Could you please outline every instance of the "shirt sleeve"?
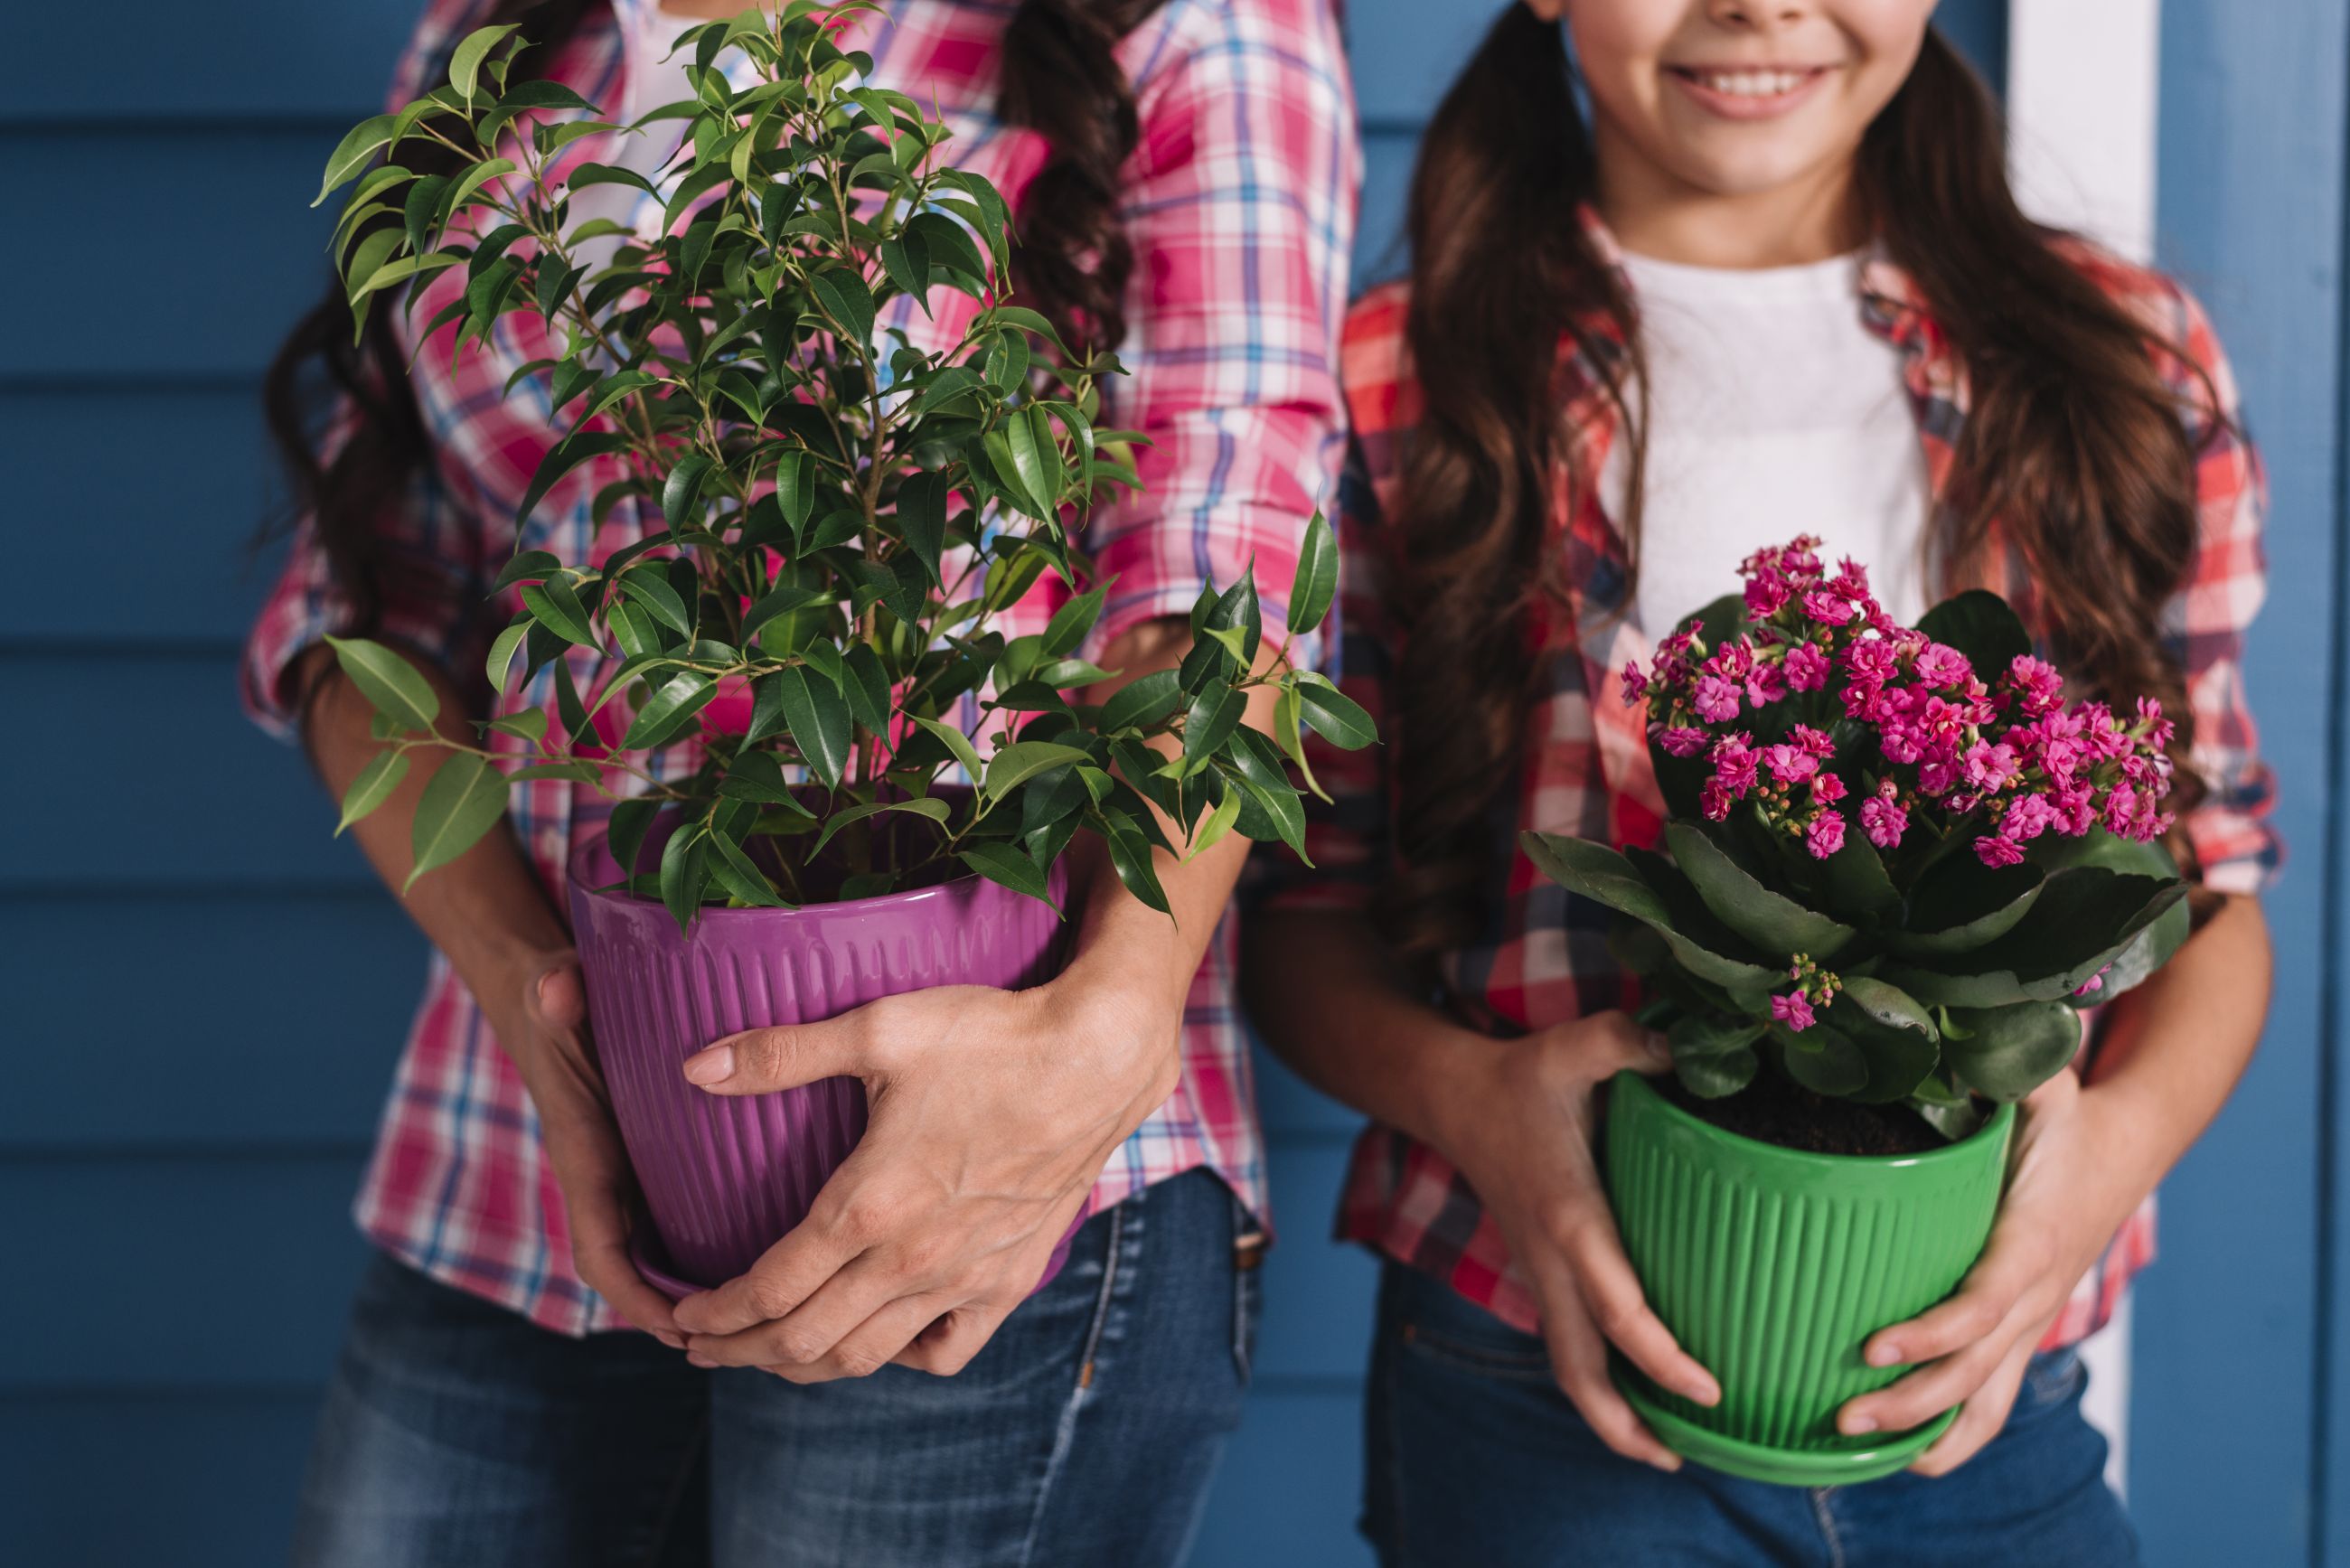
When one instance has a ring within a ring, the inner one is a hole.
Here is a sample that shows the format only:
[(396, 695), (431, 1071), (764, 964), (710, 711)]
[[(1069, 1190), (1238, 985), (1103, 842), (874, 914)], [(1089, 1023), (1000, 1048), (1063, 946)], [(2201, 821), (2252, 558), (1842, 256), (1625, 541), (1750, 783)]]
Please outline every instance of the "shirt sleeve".
[(295, 739), (301, 717), (290, 673), (298, 657), (329, 635), (364, 635), (400, 646), (452, 673), (469, 675), (468, 661), (486, 652), (484, 628), (492, 614), (486, 603), (485, 540), (477, 508), (452, 492), (437, 463), (428, 457), (402, 491), (380, 507), (370, 542), (377, 601), (373, 619), (363, 618), (363, 607), (338, 582), (313, 515), (298, 519), (286, 560), (248, 637), (241, 685), (246, 710), (264, 729), (283, 739)]
[(2161, 633), (2183, 671), (2193, 726), (2191, 759), (2208, 791), (2181, 823), (2204, 885), (2220, 892), (2257, 894), (2282, 865), (2282, 845), (2272, 820), (2276, 794), (2274, 775), (2261, 755), (2242, 670), (2247, 632), (2266, 595), (2266, 561), (2262, 535), (2268, 497), (2262, 465), (2245, 429), (2233, 373), (2199, 303), (2181, 290), (2171, 339), (2184, 353), (2165, 356), (2180, 396), (2196, 462), (2199, 534), (2187, 584), (2166, 607)]
[[(1143, 619), (1187, 614), (1209, 582), (1227, 587), (1253, 566), (1269, 625), (1284, 615), (1307, 519), (1329, 503), (1344, 446), (1337, 353), (1357, 208), (1359, 164), (1351, 88), (1336, 21), (1326, 0), (1239, 0), (1201, 10), (1202, 29), (1179, 36), (1181, 57), (1139, 70), (1139, 139), (1121, 213), (1135, 260), (1128, 291), (1128, 340), (1120, 352), (1131, 375), (1111, 391), (1113, 420), (1149, 438), (1137, 460), (1144, 489), (1095, 519), (1087, 545), (1102, 576), (1116, 578), (1094, 638), (1096, 649)], [(1301, 668), (1320, 659), (1318, 635), (1292, 649)]]

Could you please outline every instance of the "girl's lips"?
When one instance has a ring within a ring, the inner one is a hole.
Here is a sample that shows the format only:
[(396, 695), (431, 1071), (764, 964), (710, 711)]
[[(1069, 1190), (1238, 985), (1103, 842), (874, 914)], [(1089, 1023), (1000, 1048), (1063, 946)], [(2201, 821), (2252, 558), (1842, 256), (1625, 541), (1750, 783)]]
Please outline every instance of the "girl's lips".
[(1697, 106), (1720, 118), (1741, 120), (1768, 119), (1788, 114), (1813, 97), (1831, 72), (1827, 67), (1721, 69), (1671, 67), (1665, 73)]

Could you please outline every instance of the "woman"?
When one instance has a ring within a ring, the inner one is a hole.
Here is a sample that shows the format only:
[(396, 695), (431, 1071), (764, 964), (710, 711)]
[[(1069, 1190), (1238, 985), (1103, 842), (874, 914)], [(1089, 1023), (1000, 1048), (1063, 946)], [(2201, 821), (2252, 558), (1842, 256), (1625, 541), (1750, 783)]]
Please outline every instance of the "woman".
[[(2100, 1479), (2105, 1444), (2081, 1417), (2077, 1341), (2098, 1326), (2151, 1245), (2147, 1195), (2221, 1105), (2259, 1036), (2270, 954), (2256, 893), (2279, 856), (2239, 669), (2244, 632), (2262, 595), (2259, 472), (2211, 328), (2177, 284), (2025, 221), (2008, 190), (1995, 109), (1913, 0), (1525, 0), (1504, 12), (1429, 130), (1412, 193), (1413, 276), (1356, 307), (1344, 350), (1358, 462), (1346, 495), (1344, 685), (1381, 720), (1384, 751), (1313, 758), (1335, 801), (1310, 844), (1316, 866), (1250, 927), (1251, 1001), (1272, 1042), (1310, 1078), (1373, 1116), (1347, 1189), (1341, 1229), (1387, 1256), (1373, 1366), (1367, 1527), (1388, 1563), (1744, 1563), (2108, 1564), (2137, 1560), (2129, 1524)], [(2198, 883), (2196, 932), (2167, 969), (2107, 1008), (2092, 1070), (2061, 1075), (2026, 1102), (2012, 1175), (1988, 1251), (1951, 1301), (1870, 1338), (1869, 1361), (1917, 1369), (1839, 1412), (1845, 1433), (1904, 1430), (1963, 1400), (1963, 1413), (1908, 1475), (1813, 1493), (1682, 1466), (1609, 1382), (1609, 1348), (1700, 1404), (1720, 1391), (1643, 1302), (1593, 1168), (1594, 1089), (1617, 1070), (1668, 1071), (1667, 1054), (1619, 1010), (1629, 992), (1605, 943), (1606, 914), (1547, 888), (1514, 847), (1521, 828), (1647, 843), (1661, 811), (1641, 734), (1611, 675), (1683, 615), (1728, 589), (1749, 552), (1805, 533), (1866, 566), (1897, 619), (1970, 581), (2006, 590), (2082, 695), (2158, 698), (2179, 722), (2178, 851)], [(1590, 109), (1578, 109), (1563, 23)]]
[[(437, 952), (358, 1211), (379, 1250), (323, 1418), (296, 1551), (306, 1563), (631, 1563), (697, 1549), (705, 1443), (714, 1556), (723, 1563), (1172, 1563), (1180, 1557), (1244, 1384), (1265, 1193), (1243, 1040), (1230, 1002), (1231, 932), (1220, 920), (1240, 850), (1163, 864), (1175, 926), (1084, 864), (1076, 957), (1059, 980), (1023, 994), (919, 993), (702, 1054), (689, 1075), (712, 1093), (748, 1093), (837, 1071), (868, 1078), (873, 1127), (803, 1226), (743, 1279), (671, 1307), (629, 1263), (629, 1177), (602, 1092), (556, 890), (568, 845), (595, 827), (589, 793), (538, 781), (515, 791), (511, 826), (406, 898)], [(910, 0), (847, 24), (879, 82), (937, 105), (954, 130), (950, 155), (1004, 191), (1022, 229), (1014, 284), (1074, 342), (1117, 348), (1133, 373), (1110, 391), (1115, 419), (1150, 435), (1143, 495), (1094, 517), (1087, 547), (1116, 584), (1093, 656), (1132, 677), (1180, 660), (1201, 584), (1254, 565), (1277, 598), (1338, 454), (1335, 358), (1357, 157), (1336, 26), (1317, 0), (1026, 0), (1015, 6)], [(437, 670), (452, 723), (481, 713), (485, 584), (515, 545), (515, 503), (553, 436), (544, 407), (500, 391), (533, 351), (530, 318), (509, 317), (484, 356), (404, 336), (433, 315), (431, 296), (408, 319), (382, 311), (361, 355), (332, 302), (288, 344), (271, 389), (307, 504), (291, 562), (251, 644), (247, 696), (264, 721), (301, 737), (328, 787), (338, 792), (373, 753), (364, 703), (318, 647), (324, 633), (356, 630), (400, 643)], [(626, 119), (688, 94), (670, 45), (733, 1), (577, 0), (525, 5), (435, 4), (400, 67), (395, 104), (435, 83), (456, 40), (489, 21), (515, 21), (536, 46), (522, 60)], [(591, 472), (533, 513), (525, 536), (572, 560), (619, 542), (590, 518)], [(394, 888), (402, 883), (421, 770), (358, 836)], [(323, 459), (308, 444), (304, 362), (324, 355), (347, 397)], [(659, 170), (678, 131), (660, 122), (599, 153)], [(962, 327), (944, 292), (937, 321), (903, 307), (893, 323), (930, 344)], [(1088, 1211), (1064, 1272), (1026, 1301), (1055, 1240)]]

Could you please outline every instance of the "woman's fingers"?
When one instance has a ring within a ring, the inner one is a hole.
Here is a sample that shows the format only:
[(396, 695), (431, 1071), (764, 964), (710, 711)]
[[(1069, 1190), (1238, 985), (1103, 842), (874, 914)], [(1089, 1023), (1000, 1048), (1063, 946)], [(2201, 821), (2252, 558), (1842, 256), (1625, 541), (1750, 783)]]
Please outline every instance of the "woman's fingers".
[(684, 1347), (671, 1301), (643, 1279), (629, 1254), (629, 1203), (633, 1194), (618, 1158), (617, 1138), (608, 1158), (585, 1146), (609, 1135), (589, 1130), (567, 1130), (541, 1122), (565, 1199), (576, 1274), (627, 1321), (673, 1348)]
[(794, 1384), (812, 1384), (845, 1378), (862, 1378), (899, 1358), (902, 1352), (953, 1306), (952, 1296), (934, 1294), (903, 1297), (889, 1302), (846, 1334), (823, 1355), (809, 1362), (769, 1364), (766, 1369)]
[(1659, 1385), (1706, 1407), (1719, 1403), (1721, 1392), (1713, 1376), (1683, 1349), (1649, 1306), (1609, 1213), (1596, 1205), (1566, 1244), (1587, 1314), (1596, 1329)]
[(972, 1302), (954, 1308), (932, 1323), (895, 1357), (899, 1364), (939, 1376), (957, 1376), (984, 1347), (1017, 1303), (1003, 1305), (983, 1302)]
[(1652, 1434), (1609, 1379), (1607, 1364), (1607, 1343), (1589, 1316), (1572, 1272), (1563, 1264), (1539, 1269), (1543, 1332), (1559, 1386), (1603, 1442), (1620, 1455), (1667, 1471), (1678, 1470), (1682, 1459)]
[(1910, 1466), (1912, 1470), (1929, 1477), (1946, 1475), (1973, 1457), (2003, 1428), (2040, 1336), (2035, 1334), (2022, 1336), (1990, 1378), (1966, 1402), (1956, 1422)]
[(1955, 1294), (1915, 1318), (1877, 1331), (1865, 1345), (1864, 1358), (1875, 1367), (1929, 1362), (1953, 1355), (1995, 1332), (2012, 1314), (2024, 1293), (2047, 1270), (2035, 1247), (2019, 1239), (2019, 1232), (1995, 1233), (1989, 1248)]
[[(898, 1301), (919, 1299), (894, 1295), (895, 1274), (867, 1257), (859, 1258), (836, 1272), (801, 1303), (737, 1332), (715, 1334), (695, 1331), (686, 1346), (696, 1365), (814, 1368), (863, 1324)], [(939, 1299), (920, 1320), (908, 1325), (905, 1337), (910, 1338), (953, 1303)]]
[(2020, 1314), (2001, 1324), (1989, 1334), (1954, 1353), (1922, 1366), (1886, 1388), (1848, 1401), (1838, 1413), (1838, 1428), (1848, 1435), (1907, 1430), (1930, 1419), (1951, 1407), (1973, 1397), (2002, 1366), (2027, 1326)]
[[(816, 1208), (739, 1277), (712, 1290), (684, 1298), (675, 1308), (675, 1322), (691, 1334), (706, 1336), (726, 1336), (784, 1318), (810, 1299), (876, 1239), (875, 1228), (857, 1210), (838, 1203), (827, 1204), (820, 1192)], [(854, 1151), (827, 1184), (827, 1192), (841, 1183), (859, 1159)]]

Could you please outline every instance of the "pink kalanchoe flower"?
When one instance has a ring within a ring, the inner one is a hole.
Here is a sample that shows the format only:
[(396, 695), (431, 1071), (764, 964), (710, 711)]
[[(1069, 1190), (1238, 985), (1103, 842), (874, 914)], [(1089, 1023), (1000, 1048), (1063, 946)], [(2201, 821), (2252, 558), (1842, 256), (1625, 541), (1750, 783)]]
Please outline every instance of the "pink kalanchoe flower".
[(1973, 846), (1981, 864), (1995, 868), (2014, 865), (2022, 861), (2023, 852), (2020, 846), (2006, 838), (1993, 836), (1984, 836), (1975, 838)]
[(1844, 781), (1833, 772), (1822, 771), (1810, 779), (1811, 797), (1814, 804), (1829, 805), (1842, 799), (1848, 792)]
[(1744, 599), (1750, 615), (1757, 619), (1768, 618), (1784, 606), (1791, 596), (1791, 589), (1783, 578), (1774, 574), (1751, 576), (1744, 587)]
[(1949, 794), (1960, 783), (1959, 770), (1954, 763), (1939, 759), (1929, 761), (1919, 766), (1918, 787), (1921, 794), (1929, 797), (1939, 798)]
[(1779, 700), (1787, 694), (1788, 683), (1783, 665), (1775, 662), (1756, 662), (1744, 679), (1748, 702), (1758, 708)]
[(1709, 674), (1699, 679), (1691, 701), (1701, 717), (1711, 722), (1724, 722), (1735, 718), (1740, 711), (1740, 690), (1737, 684), (1718, 675)]
[(1801, 991), (1773, 994), (1770, 1002), (1773, 1018), (1792, 1031), (1799, 1033), (1810, 1027), (1815, 1020), (1809, 1000)]
[(1857, 613), (1852, 600), (1826, 587), (1807, 591), (1803, 597), (1804, 611), (1814, 619), (1825, 625), (1838, 627), (1849, 624)]
[(1823, 808), (1813, 817), (1806, 829), (1806, 847), (1815, 859), (1825, 859), (1835, 855), (1843, 846), (1846, 830), (1844, 818), (1833, 810)]
[(1719, 779), (1708, 779), (1700, 787), (1700, 803), (1701, 813), (1709, 821), (1721, 822), (1727, 819), (1734, 799)]
[(1836, 744), (1827, 733), (1813, 726), (1797, 724), (1791, 729), (1789, 738), (1792, 744), (1809, 755), (1825, 760), (1834, 756)]
[(1705, 732), (1692, 726), (1661, 727), (1659, 736), (1659, 742), (1670, 755), (1683, 758), (1693, 756), (1705, 750), (1711, 738)]
[[(1890, 849), (1898, 846), (1908, 826), (1907, 812), (1885, 793), (1866, 800), (1861, 805), (1860, 815), (1865, 833), (1871, 843), (1880, 849)], [(1883, 790), (1889, 792), (1892, 786), (1888, 780)]]
[(1965, 753), (1966, 776), (1969, 782), (1988, 792), (2000, 790), (2016, 774), (2020, 763), (2013, 750), (2006, 745), (1978, 742)]
[(2056, 709), (2062, 702), (2062, 678), (2052, 665), (2030, 655), (2017, 655), (2011, 661), (2007, 678), (2021, 700), (2027, 715), (2035, 717)]
[(1930, 642), (1915, 659), (1912, 668), (1915, 677), (1931, 689), (1947, 690), (1962, 686), (1972, 675), (1971, 667), (1964, 654), (1947, 645)]
[(1636, 661), (1627, 661), (1621, 673), (1623, 701), (1627, 706), (1637, 704), (1646, 698), (1648, 680)]
[(2019, 795), (2012, 800), (2001, 820), (2001, 836), (2017, 843), (2028, 842), (2060, 822), (2059, 814), (2045, 796), (2033, 794)]
[(1820, 769), (1817, 758), (1791, 745), (1780, 743), (1766, 747), (1762, 753), (1762, 762), (1778, 784), (1792, 784), (1814, 776)]
[(1715, 779), (1725, 790), (1741, 796), (1756, 784), (1759, 758), (1751, 746), (1751, 737), (1742, 732), (1716, 739), (1708, 757), (1715, 764)]
[(1753, 663), (1753, 646), (1743, 637), (1725, 641), (1707, 662), (1705, 670), (1731, 680), (1742, 680)]
[(1853, 677), (1880, 681), (1890, 680), (1897, 672), (1898, 656), (1892, 640), (1879, 637), (1854, 641), (1845, 652), (1844, 660), (1846, 670)]
[(1830, 672), (1830, 662), (1826, 655), (1815, 646), (1807, 642), (1790, 649), (1783, 663), (1787, 685), (1794, 691), (1806, 692), (1819, 690), (1824, 687)]

